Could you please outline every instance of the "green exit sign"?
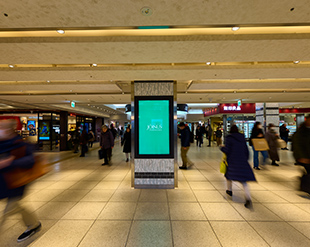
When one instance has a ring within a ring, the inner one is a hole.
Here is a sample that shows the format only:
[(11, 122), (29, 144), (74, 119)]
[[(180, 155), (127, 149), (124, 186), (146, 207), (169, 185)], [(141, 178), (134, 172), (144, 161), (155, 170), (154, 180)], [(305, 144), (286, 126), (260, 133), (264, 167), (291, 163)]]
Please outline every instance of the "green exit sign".
[(75, 107), (75, 102), (71, 101), (71, 107), (75, 108), (73, 107)]
[(238, 106), (241, 106), (242, 102), (241, 100), (238, 100)]

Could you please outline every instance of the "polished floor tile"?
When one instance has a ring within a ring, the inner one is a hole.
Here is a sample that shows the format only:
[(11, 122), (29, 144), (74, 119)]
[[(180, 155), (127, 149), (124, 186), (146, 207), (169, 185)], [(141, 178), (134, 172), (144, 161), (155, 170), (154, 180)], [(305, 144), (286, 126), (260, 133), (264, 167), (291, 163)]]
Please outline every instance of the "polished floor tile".
[(159, 247), (157, 246), (166, 247), (171, 247), (173, 246), (172, 242), (172, 238), (171, 227), (170, 221), (134, 221), (131, 228), (128, 241), (126, 247)]
[(220, 241), (223, 247), (240, 247), (242, 246), (261, 247), (269, 246), (265, 241), (248, 223), (244, 222), (219, 222), (211, 221), (211, 225)]
[(200, 247), (219, 247), (221, 246), (209, 223), (206, 221), (172, 221), (172, 227), (174, 246), (181, 247), (187, 247), (191, 246)]
[(83, 239), (79, 246), (80, 247), (114, 247), (125, 246), (128, 235), (130, 229), (131, 223), (130, 221), (105, 221), (97, 220), (92, 226)]
[(275, 247), (289, 247), (293, 246), (304, 247), (310, 246), (310, 240), (291, 226), (285, 222), (250, 222), (251, 226), (261, 235), (270, 246)]
[[(280, 167), (272, 167), (268, 164), (262, 171), (254, 171), (258, 182), (249, 183), (253, 202), (253, 211), (244, 207), (245, 199), (242, 184), (233, 181), (233, 197), (226, 195), (226, 179), (218, 170), (222, 154), (217, 147), (190, 148), (189, 157), (196, 164), (187, 170), (178, 170), (178, 188), (166, 190), (154, 189), (131, 189), (131, 177), (130, 164), (126, 163), (121, 148), (116, 144), (113, 154), (112, 166), (101, 166), (102, 162), (97, 156), (97, 150), (90, 151), (84, 159), (76, 156), (53, 165), (52, 171), (30, 185), (21, 203), (38, 216), (43, 225), (41, 231), (22, 243), (17, 243), (16, 239), (25, 229), (19, 214), (9, 216), (0, 235), (0, 246), (24, 247), (29, 246), (39, 247), (60, 246), (78, 247), (99, 246), (141, 246), (145, 247), (154, 246), (223, 246), (310, 246), (310, 199), (303, 193), (297, 191), (300, 173), (299, 168), (295, 166), (291, 152), (280, 152)], [(0, 200), (0, 211), (5, 208), (6, 200)], [(51, 158), (59, 153), (49, 154)]]

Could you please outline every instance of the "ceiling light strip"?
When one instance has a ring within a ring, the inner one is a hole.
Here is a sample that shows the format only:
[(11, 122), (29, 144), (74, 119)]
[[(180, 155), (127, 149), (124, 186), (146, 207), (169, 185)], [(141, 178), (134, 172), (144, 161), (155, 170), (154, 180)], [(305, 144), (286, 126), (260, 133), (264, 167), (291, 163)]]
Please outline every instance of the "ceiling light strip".
[(9, 38), (32, 37), (78, 37), (123, 36), (180, 36), (184, 35), (188, 36), (197, 35), (238, 35), (261, 34), (293, 34), (310, 33), (310, 25), (301, 26), (297, 25), (293, 26), (254, 26), (245, 26), (239, 25), (232, 27), (233, 26), (220, 27), (216, 26), (210, 27), (177, 27), (146, 29), (138, 29), (138, 27), (108, 29), (104, 28), (98, 29), (72, 29), (38, 30), (6, 30), (0, 31), (0, 38)]
[(224, 66), (258, 66), (273, 65), (271, 66), (278, 65), (297, 65), (310, 65), (310, 61), (303, 61), (295, 60), (293, 61), (262, 61), (254, 62), (256, 61), (242, 62), (204, 62), (198, 63), (200, 62), (192, 63), (135, 63), (113, 64), (13, 64), (0, 64), (0, 68), (8, 68), (12, 69), (21, 68), (92, 68), (94, 69), (102, 67), (127, 67), (160, 66), (176, 67), (179, 66), (201, 66), (205, 67)]

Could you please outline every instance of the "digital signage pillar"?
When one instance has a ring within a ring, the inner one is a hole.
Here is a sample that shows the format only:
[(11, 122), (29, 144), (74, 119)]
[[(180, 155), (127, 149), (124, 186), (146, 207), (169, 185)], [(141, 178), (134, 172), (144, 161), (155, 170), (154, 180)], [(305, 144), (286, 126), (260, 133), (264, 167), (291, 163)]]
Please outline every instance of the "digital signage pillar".
[(175, 188), (177, 185), (177, 163), (176, 140), (177, 125), (176, 82), (172, 81), (134, 81), (132, 84), (132, 104), (131, 108), (132, 144), (132, 161), (131, 165), (132, 177), (132, 187), (137, 188)]

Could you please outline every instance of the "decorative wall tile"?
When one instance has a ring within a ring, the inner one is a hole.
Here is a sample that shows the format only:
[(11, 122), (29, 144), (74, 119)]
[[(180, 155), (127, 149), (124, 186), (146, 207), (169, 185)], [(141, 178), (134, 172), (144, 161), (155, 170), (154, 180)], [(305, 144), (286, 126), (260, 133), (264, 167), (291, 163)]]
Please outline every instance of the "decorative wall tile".
[(135, 159), (135, 172), (174, 172), (174, 159)]
[(174, 94), (173, 85), (173, 83), (169, 82), (151, 82), (153, 83), (147, 82), (135, 82), (134, 85), (134, 92), (135, 96), (170, 96)]

